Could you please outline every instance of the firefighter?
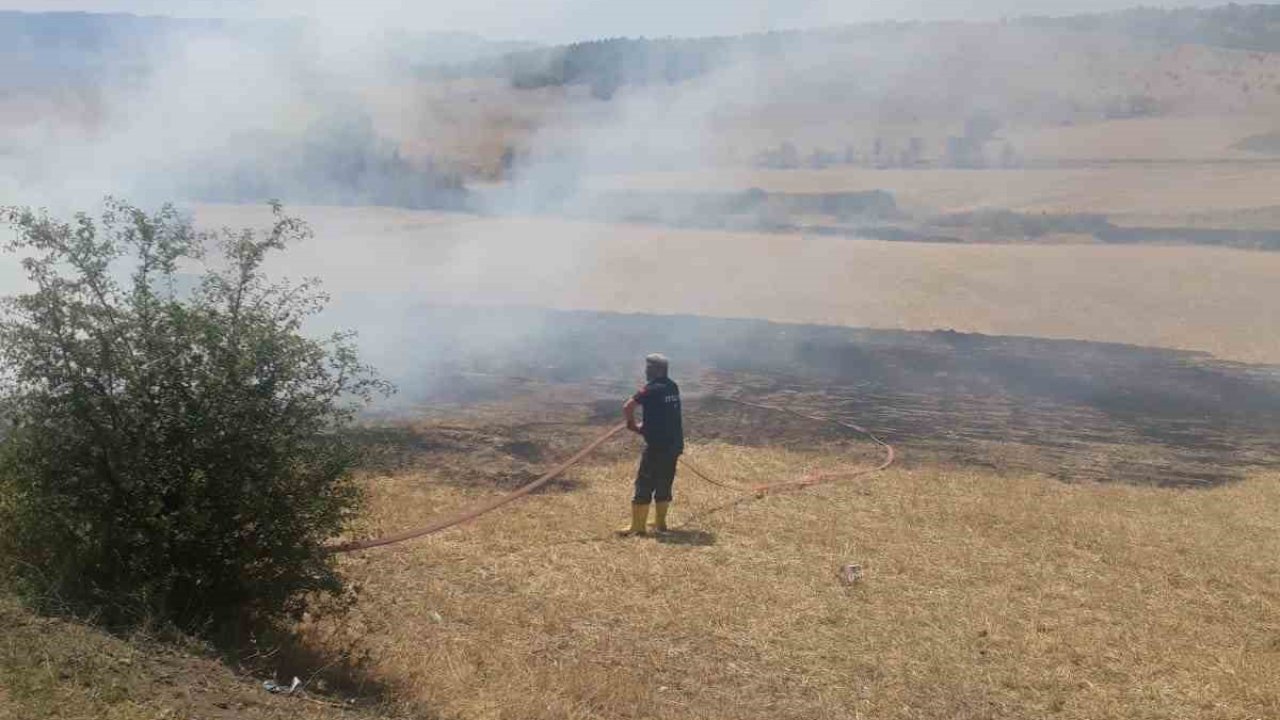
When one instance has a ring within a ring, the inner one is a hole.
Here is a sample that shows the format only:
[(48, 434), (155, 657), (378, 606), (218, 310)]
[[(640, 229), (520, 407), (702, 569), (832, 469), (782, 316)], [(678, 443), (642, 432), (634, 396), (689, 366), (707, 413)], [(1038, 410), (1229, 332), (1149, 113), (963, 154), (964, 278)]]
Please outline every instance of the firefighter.
[[(631, 524), (620, 531), (623, 536), (645, 535), (650, 503), (654, 503), (654, 530), (659, 533), (667, 531), (667, 514), (671, 501), (677, 461), (684, 448), (679, 386), (669, 377), (669, 360), (661, 354), (650, 354), (645, 359), (646, 384), (623, 405), (623, 413), (628, 429), (644, 437), (645, 444), (635, 482)], [(637, 407), (642, 408), (642, 422), (637, 422), (635, 412)]]

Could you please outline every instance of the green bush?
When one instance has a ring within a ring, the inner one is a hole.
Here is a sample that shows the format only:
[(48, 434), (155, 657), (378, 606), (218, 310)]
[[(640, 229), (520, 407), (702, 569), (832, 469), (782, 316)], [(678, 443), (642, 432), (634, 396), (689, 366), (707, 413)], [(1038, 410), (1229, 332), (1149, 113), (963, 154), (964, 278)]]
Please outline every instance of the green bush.
[(27, 208), (0, 210), (15, 233), (8, 250), (21, 254), (30, 292), (6, 299), (0, 307), (0, 408), (5, 428), (0, 446), (0, 547), (8, 575), (29, 599), (95, 613), (109, 625), (161, 619), (193, 632), (222, 631), (248, 618), (268, 619), (299, 610), (309, 593), (340, 590), (340, 581), (322, 544), (339, 532), (359, 507), (359, 493), (349, 477), (356, 453), (341, 431), (364, 401), (390, 388), (357, 360), (349, 333), (316, 340), (303, 335), (303, 324), (328, 301), (314, 283), (270, 282), (262, 271), (265, 257), (311, 235), (307, 226), (275, 206), (271, 229), (202, 233), (170, 206), (151, 214), (109, 198), (98, 221), (83, 212), (67, 223)]

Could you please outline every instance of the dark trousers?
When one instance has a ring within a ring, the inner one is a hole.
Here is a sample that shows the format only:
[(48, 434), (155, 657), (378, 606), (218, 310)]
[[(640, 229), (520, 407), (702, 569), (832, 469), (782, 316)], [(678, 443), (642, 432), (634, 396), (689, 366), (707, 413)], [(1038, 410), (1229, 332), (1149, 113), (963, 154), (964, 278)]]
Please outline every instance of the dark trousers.
[(633, 503), (639, 505), (648, 505), (651, 501), (660, 502), (670, 502), (672, 498), (672, 487), (675, 477), (679, 452), (647, 445), (641, 457), (639, 468), (635, 482), (635, 492)]

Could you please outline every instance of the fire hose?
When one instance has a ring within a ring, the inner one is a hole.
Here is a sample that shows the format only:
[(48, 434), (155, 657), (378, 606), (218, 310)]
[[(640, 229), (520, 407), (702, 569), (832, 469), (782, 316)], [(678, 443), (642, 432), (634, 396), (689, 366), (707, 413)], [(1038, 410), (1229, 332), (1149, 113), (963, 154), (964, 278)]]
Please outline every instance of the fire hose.
[[(568, 458), (536, 479), (506, 494), (476, 504), (420, 528), (377, 538), (353, 541), (328, 547), (328, 552), (336, 554), (353, 552), (395, 544), (437, 533), (473, 520), (534, 492), (558, 477), (627, 428), (620, 424), (611, 427)], [(883, 471), (895, 462), (895, 449), (863, 426), (835, 419), (803, 414), (793, 410), (727, 398), (718, 398), (738, 405), (788, 414), (813, 421), (831, 423), (862, 434), (884, 450), (884, 458), (879, 465), (850, 472), (831, 471), (806, 475), (799, 479), (759, 485), (750, 488), (717, 480), (682, 457), (680, 463), (702, 480), (722, 488), (747, 493), (738, 502), (752, 496), (759, 498), (769, 494), (802, 489), (841, 479), (845, 480)]]
[(731, 398), (721, 397), (720, 399), (738, 405), (787, 414), (816, 422), (833, 424), (861, 434), (883, 449), (884, 457), (879, 465), (852, 471), (830, 471), (810, 474), (800, 479), (759, 485), (749, 488), (732, 485), (716, 479), (703, 472), (696, 466), (682, 457), (679, 462), (697, 477), (713, 485), (727, 489), (748, 492), (758, 498), (784, 491), (798, 490), (841, 479), (847, 480), (887, 470), (896, 460), (895, 448), (864, 427), (856, 424), (832, 418), (809, 415), (789, 409), (739, 400)]

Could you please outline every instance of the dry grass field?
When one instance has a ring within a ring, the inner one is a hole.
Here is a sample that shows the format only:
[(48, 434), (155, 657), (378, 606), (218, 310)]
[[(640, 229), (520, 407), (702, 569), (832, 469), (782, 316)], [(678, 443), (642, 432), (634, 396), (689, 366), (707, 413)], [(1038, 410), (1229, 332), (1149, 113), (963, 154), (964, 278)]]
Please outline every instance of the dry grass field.
[[(680, 527), (668, 537), (618, 540), (609, 535), (624, 513), (632, 462), (615, 448), (605, 462), (571, 472), (566, 486), (457, 530), (401, 546), (351, 556), (343, 565), (359, 585), (359, 603), (346, 620), (314, 619), (303, 630), (315, 644), (368, 660), (367, 670), (387, 682), (407, 711), (459, 718), (1265, 718), (1280, 714), (1276, 563), (1277, 477), (1263, 475), (1235, 485), (1194, 492), (1121, 486), (1067, 485), (1046, 479), (911, 463), (878, 476), (749, 502), (704, 515), (734, 496), (682, 473), (673, 518)], [(369, 531), (400, 529), (488, 494), (462, 481), (478, 471), (431, 465), (370, 475)], [(846, 445), (808, 442), (794, 449), (697, 442), (689, 452), (699, 466), (747, 484), (775, 481), (848, 462)], [(837, 578), (841, 566), (860, 564), (864, 577), (849, 587)], [(457, 420), (443, 427), (419, 426), (425, 437), (459, 431)], [(851, 462), (868, 463), (874, 454), (862, 447)]]
[[(837, 482), (800, 492), (753, 498), (680, 472), (671, 534), (639, 540), (612, 537), (627, 508), (638, 440), (620, 439), (534, 497), (439, 535), (343, 558), (356, 600), (346, 615), (320, 607), (297, 628), (309, 653), (278, 657), (277, 674), (306, 678), (308, 690), (337, 689), (339, 700), (371, 682), (381, 703), (363, 714), (447, 718), (1166, 718), (1268, 718), (1280, 711), (1277, 541), (1280, 475), (1257, 469), (1241, 480), (1194, 490), (1051, 479), (1045, 473), (1003, 470), (990, 462), (1001, 450), (987, 442), (973, 462), (929, 450), (931, 437), (899, 443), (900, 462), (884, 474), (841, 478), (841, 473), (873, 467), (882, 455), (871, 443), (789, 416), (746, 414), (690, 397), (688, 459), (720, 479), (744, 487), (835, 471)], [(370, 502), (356, 533), (369, 536), (404, 530), (528, 481), (613, 421), (620, 389), (507, 379), (490, 402), (434, 403), (407, 420), (370, 427), (372, 458), (361, 474)], [(0, 717), (330, 717), (334, 709), (302, 699), (272, 698), (208, 660), (196, 661), (140, 640), (128, 643), (0, 604), (0, 616), (13, 631), (0, 642)], [(769, 402), (829, 412), (845, 410), (850, 389), (870, 403), (904, 403), (897, 411), (968, 413), (907, 399), (884, 400), (876, 382), (803, 391), (774, 378), (737, 375), (717, 381)], [(1058, 409), (1085, 437), (1107, 429), (1065, 405)], [(1080, 455), (1096, 448), (1065, 435), (1030, 443), (1069, 442)], [(1011, 424), (1054, 409), (1029, 407), (1010, 413)], [(1238, 453), (1227, 441), (1211, 455), (1228, 465)], [(861, 567), (861, 579), (846, 585), (839, 572), (850, 563)], [(1134, 437), (1129, 462), (1155, 448)], [(1091, 361), (1064, 356), (1060, 370)]]
[[(484, 218), (392, 209), (299, 207), (292, 210), (315, 225), (317, 239), (290, 256), (287, 273), (323, 277), (341, 309), (344, 300), (385, 303), (382, 315), (359, 319), (372, 325), (413, 321), (403, 311), (415, 303), (484, 304), (752, 318), (846, 326), (930, 330), (944, 328), (989, 334), (1094, 340), (1212, 352), (1223, 358), (1251, 362), (1280, 362), (1280, 317), (1271, 297), (1280, 278), (1280, 254), (1198, 247), (954, 245), (868, 241), (813, 236), (678, 230), (636, 225), (575, 222), (545, 218)], [(211, 205), (197, 212), (202, 225), (266, 222), (266, 209)]]
[(693, 172), (651, 173), (593, 178), (601, 187), (619, 190), (743, 190), (754, 187), (776, 192), (817, 193), (887, 190), (907, 209), (937, 212), (962, 212), (988, 208), (1008, 209), (1023, 212), (1182, 215), (1192, 212), (1224, 212), (1276, 207), (1278, 198), (1272, 189), (1280, 178), (1280, 163), (1258, 162), (1254, 163), (1128, 164), (1106, 167), (1013, 169), (1007, 170), (830, 168), (822, 170), (768, 170), (722, 169)]
[(0, 720), (37, 720), (49, 717), (70, 720), (155, 720), (173, 718), (199, 718), (203, 720), (322, 720), (353, 716), (350, 711), (323, 698), (284, 698), (271, 695), (261, 690), (260, 680), (233, 673), (205, 648), (162, 642), (141, 632), (128, 637), (113, 637), (89, 623), (34, 615), (5, 593), (0, 593), (0, 700)]

